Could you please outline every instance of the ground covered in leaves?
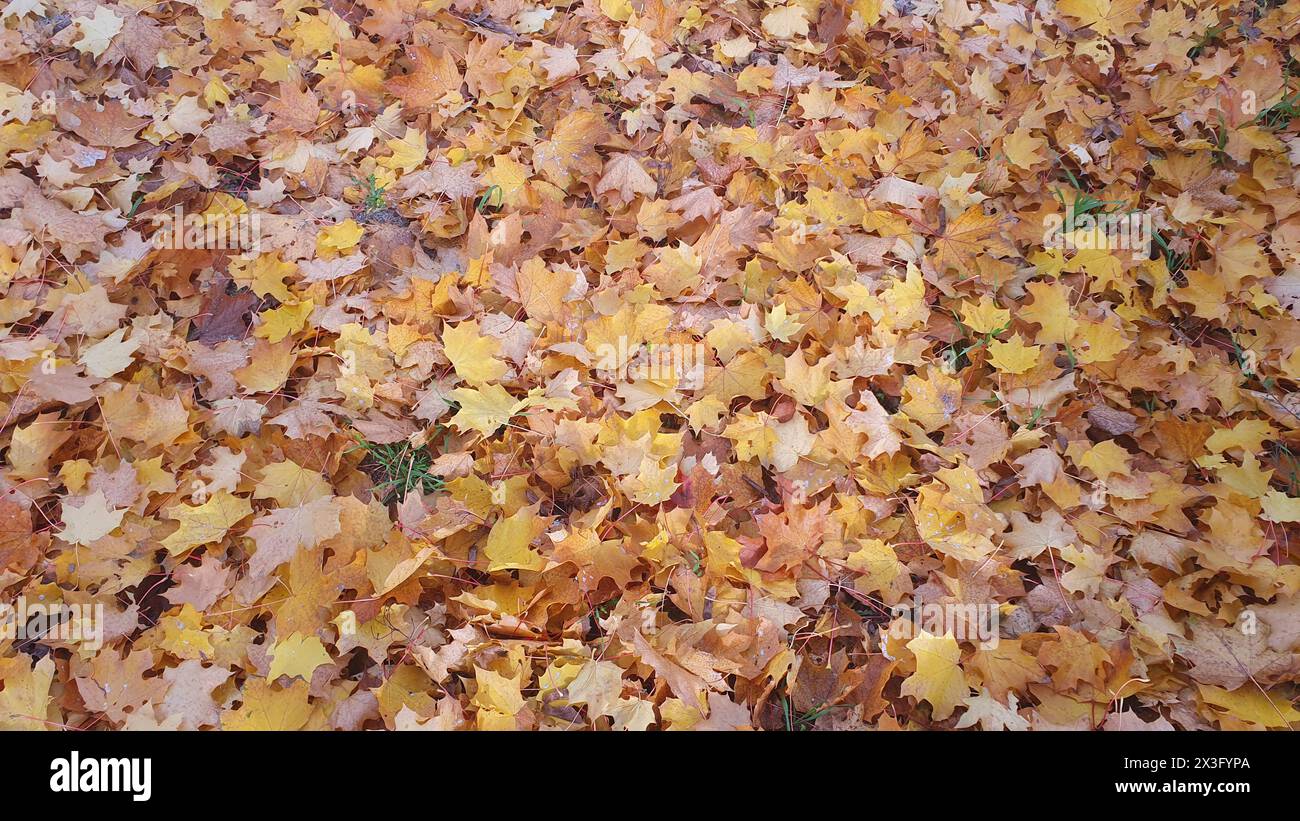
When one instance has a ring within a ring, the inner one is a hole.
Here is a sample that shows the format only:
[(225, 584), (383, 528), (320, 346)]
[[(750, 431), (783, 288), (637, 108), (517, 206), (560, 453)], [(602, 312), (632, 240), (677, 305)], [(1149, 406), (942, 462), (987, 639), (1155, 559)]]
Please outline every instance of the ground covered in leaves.
[[(0, 602), (67, 613), (101, 604), (99, 643), (13, 632), (0, 640), (0, 728), (371, 729), (1284, 728), (1296, 724), (1300, 508), (1300, 0), (1050, 0), (1021, 4), (984, 0), (423, 0), (11, 0), (0, 12)], [(998, 615), (993, 637), (910, 625), (919, 605)], [(1118, 214), (1148, 221), (1149, 235), (1120, 246), (1081, 241), (1079, 228)], [(170, 230), (194, 222), (253, 227), (235, 237)]]

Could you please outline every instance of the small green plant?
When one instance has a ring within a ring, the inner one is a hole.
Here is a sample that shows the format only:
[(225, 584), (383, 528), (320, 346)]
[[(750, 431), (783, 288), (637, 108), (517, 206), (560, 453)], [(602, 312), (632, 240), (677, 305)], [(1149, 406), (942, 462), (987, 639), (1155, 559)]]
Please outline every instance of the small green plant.
[(1218, 127), (1211, 131), (1215, 138), (1215, 142), (1214, 146), (1211, 150), (1213, 162), (1218, 165), (1225, 165), (1229, 159), (1226, 149), (1228, 138), (1228, 127), (1221, 114), (1218, 117)]
[(1274, 453), (1274, 457), (1278, 464), (1279, 468), (1282, 468), (1282, 459), (1286, 460), (1288, 464), (1284, 469), (1287, 475), (1288, 489), (1289, 495), (1295, 496), (1300, 490), (1300, 461), (1288, 446), (1279, 441), (1275, 441), (1271, 443)]
[[(943, 355), (954, 372), (961, 370), (970, 364), (968, 354), (994, 341), (996, 337), (1010, 328), (1009, 322), (984, 334), (979, 338), (971, 342), (965, 336), (961, 341), (963, 347), (954, 344), (944, 349)], [(963, 332), (971, 330), (962, 325)]]
[(609, 617), (613, 610), (618, 604), (621, 597), (616, 596), (598, 605), (592, 609), (592, 614), (595, 618), (603, 620)]
[[(1077, 222), (1082, 217), (1094, 212), (1105, 215), (1114, 213), (1117, 208), (1122, 205), (1122, 201), (1108, 201), (1097, 198), (1086, 192), (1079, 192), (1070, 206), (1072, 210), (1072, 219)], [(1057, 191), (1059, 201), (1065, 206), (1064, 200)]]
[(475, 209), (477, 213), (485, 213), (488, 208), (495, 209), (501, 207), (502, 194), (502, 190), (500, 186), (495, 184), (488, 187), (476, 202)]
[(757, 117), (755, 111), (750, 107), (746, 101), (738, 97), (730, 96), (730, 100), (745, 118), (751, 128), (757, 128)]
[(378, 185), (376, 174), (371, 173), (364, 181), (354, 177), (353, 181), (364, 188), (364, 194), (362, 204), (363, 211), (368, 214), (387, 208), (386, 193), (386, 186)]
[(692, 571), (695, 576), (702, 577), (704, 572), (703, 567), (703, 560), (701, 556), (694, 551), (688, 551), (687, 555), (690, 559), (692, 563)]
[(1300, 91), (1298, 91), (1259, 113), (1256, 119), (1257, 124), (1274, 131), (1280, 131), (1286, 129), (1294, 118), (1300, 117)]
[(1160, 233), (1156, 232), (1151, 236), (1153, 240), (1162, 250), (1167, 268), (1172, 276), (1176, 276), (1180, 274), (1189, 262), (1189, 256), (1173, 251), (1168, 241)]
[(1058, 188), (1052, 192), (1064, 209), (1070, 210), (1071, 222), (1096, 211), (1103, 214), (1111, 213), (1112, 209), (1123, 204), (1119, 201), (1110, 201), (1099, 199), (1091, 194), (1069, 168), (1062, 164), (1062, 169), (1066, 175), (1070, 184), (1074, 191), (1074, 197), (1071, 203), (1067, 203), (1065, 197)]
[(785, 729), (790, 732), (803, 731), (811, 731), (819, 718), (837, 709), (846, 709), (849, 705), (835, 705), (825, 706), (819, 705), (799, 715), (793, 713), (790, 702), (787, 696), (781, 694), (780, 698), (785, 724)]
[(369, 467), (372, 476), (376, 481), (374, 492), (386, 504), (400, 500), (413, 491), (429, 493), (442, 489), (444, 485), (442, 478), (431, 473), (432, 457), (425, 447), (416, 448), (406, 441), (389, 444), (377, 444), (366, 441), (354, 432), (353, 437), (358, 444), (348, 452), (361, 450), (365, 452), (363, 467)]
[(1226, 25), (1216, 25), (1208, 28), (1188, 52), (1188, 56), (1192, 59), (1197, 59), (1208, 47), (1216, 42), (1219, 38), (1229, 27)]

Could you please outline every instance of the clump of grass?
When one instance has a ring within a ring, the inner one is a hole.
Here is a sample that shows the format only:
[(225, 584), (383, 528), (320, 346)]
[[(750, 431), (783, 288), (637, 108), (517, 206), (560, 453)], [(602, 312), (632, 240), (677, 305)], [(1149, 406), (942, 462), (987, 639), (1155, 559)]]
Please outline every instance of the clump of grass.
[(1099, 199), (1091, 194), (1069, 168), (1062, 163), (1061, 167), (1074, 191), (1074, 196), (1071, 203), (1067, 203), (1064, 196), (1058, 188), (1052, 192), (1063, 208), (1071, 209), (1071, 221), (1077, 220), (1081, 217), (1094, 212), (1105, 214), (1111, 213), (1113, 209), (1123, 204), (1118, 201), (1110, 201)]
[(364, 181), (354, 177), (354, 182), (359, 186), (363, 187), (363, 199), (362, 204), (363, 212), (367, 214), (387, 209), (386, 192), (386, 187), (378, 184), (376, 175), (371, 173)]
[(1221, 113), (1218, 116), (1218, 127), (1215, 129), (1211, 129), (1211, 133), (1214, 137), (1214, 146), (1211, 150), (1213, 162), (1217, 165), (1226, 165), (1229, 159), (1226, 149), (1228, 138), (1228, 128)]
[(944, 349), (942, 355), (948, 362), (954, 372), (962, 370), (970, 364), (969, 354), (974, 351), (992, 342), (1001, 334), (1010, 328), (1010, 322), (992, 330), (974, 339), (967, 333), (969, 329), (957, 319), (958, 324), (963, 333), (962, 339)]
[(1158, 232), (1154, 232), (1152, 238), (1161, 250), (1165, 260), (1166, 266), (1172, 276), (1179, 277), (1190, 260), (1189, 255), (1175, 252), (1168, 241)]
[(1213, 25), (1206, 30), (1188, 52), (1188, 56), (1192, 59), (1197, 59), (1209, 46), (1217, 43), (1221, 35), (1230, 28), (1226, 25)]
[(1086, 192), (1080, 191), (1076, 192), (1073, 202), (1067, 205), (1059, 190), (1054, 192), (1058, 200), (1064, 206), (1072, 209), (1072, 220), (1076, 221), (1083, 216), (1095, 212), (1106, 214), (1111, 213), (1110, 209), (1119, 203), (1118, 202), (1101, 200)]
[(596, 606), (592, 610), (592, 615), (598, 619), (607, 619), (620, 600), (621, 596), (616, 596)]
[[(1288, 446), (1280, 441), (1274, 441), (1269, 444), (1274, 452), (1274, 458), (1280, 469), (1284, 470), (1286, 475), (1285, 479), (1288, 483), (1288, 490), (1290, 495), (1295, 495), (1300, 488), (1300, 461)], [(1288, 466), (1283, 468), (1282, 464), (1283, 459), (1287, 460)], [(1277, 479), (1284, 479), (1281, 475)]]
[(1286, 129), (1294, 118), (1300, 117), (1300, 91), (1298, 91), (1259, 113), (1256, 119), (1257, 123), (1270, 130), (1279, 131)]
[(442, 478), (431, 473), (432, 457), (425, 447), (414, 447), (408, 442), (378, 444), (365, 441), (354, 433), (357, 444), (352, 450), (362, 450), (366, 453), (361, 466), (367, 470), (375, 481), (374, 494), (386, 504), (398, 501), (413, 491), (424, 493), (434, 492), (445, 486)]
[(786, 731), (791, 732), (810, 731), (814, 729), (815, 722), (821, 717), (839, 709), (846, 709), (849, 705), (831, 705), (825, 706), (819, 705), (801, 714), (793, 712), (789, 698), (783, 694), (779, 696)]

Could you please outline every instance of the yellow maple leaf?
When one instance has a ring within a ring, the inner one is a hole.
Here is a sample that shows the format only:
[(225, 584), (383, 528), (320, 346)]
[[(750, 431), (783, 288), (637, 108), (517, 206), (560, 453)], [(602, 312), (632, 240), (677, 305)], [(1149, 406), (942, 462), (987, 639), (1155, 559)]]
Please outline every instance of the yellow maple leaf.
[(487, 204), (497, 207), (504, 206), (517, 206), (520, 202), (529, 178), (529, 172), (527, 168), (509, 156), (499, 155), (493, 157), (493, 165), (483, 175), (491, 194)]
[(276, 689), (265, 679), (251, 678), (245, 683), (241, 696), (242, 703), (239, 708), (225, 711), (221, 717), (222, 729), (240, 731), (287, 731), (300, 730), (307, 724), (313, 709), (308, 700), (309, 683), (303, 680), (295, 680), (288, 688)]
[(529, 405), (528, 400), (518, 400), (498, 384), (491, 384), (481, 389), (465, 388), (458, 388), (450, 392), (450, 398), (461, 406), (450, 422), (461, 430), (474, 430), (485, 436), (489, 436), (516, 414)]
[(712, 428), (727, 410), (726, 406), (714, 396), (705, 396), (691, 405), (687, 410), (687, 417), (692, 430), (698, 432), (706, 428)]
[(293, 297), (284, 283), (285, 278), (292, 276), (298, 269), (294, 263), (282, 261), (277, 253), (261, 253), (251, 260), (235, 258), (230, 261), (230, 275), (235, 282), (251, 288), (256, 295), (263, 297), (271, 296), (282, 303), (293, 302)]
[(296, 507), (317, 499), (332, 495), (331, 486), (319, 472), (305, 468), (292, 461), (287, 460), (266, 465), (262, 468), (261, 479), (255, 487), (254, 499), (272, 498), (283, 507)]
[(267, 652), (272, 661), (266, 678), (272, 682), (282, 675), (298, 677), (310, 682), (314, 670), (319, 666), (331, 663), (331, 659), (318, 636), (304, 636), (300, 633), (295, 633), (276, 642)]
[(1092, 28), (1096, 33), (1105, 37), (1121, 33), (1126, 26), (1140, 22), (1140, 12), (1138, 0), (1061, 0), (1057, 7), (1058, 11), (1079, 21), (1084, 26)]
[(675, 480), (678, 468), (674, 463), (661, 467), (655, 459), (647, 458), (642, 461), (636, 475), (625, 479), (619, 484), (634, 502), (649, 505), (658, 505), (668, 500), (680, 485)]
[(1032, 130), (1024, 128), (1018, 128), (1003, 140), (1003, 149), (1009, 161), (1020, 168), (1029, 169), (1046, 159), (1041, 152), (1046, 145), (1046, 140), (1042, 138), (1033, 136)]
[(364, 233), (364, 228), (351, 218), (320, 230), (317, 236), (316, 250), (318, 254), (345, 254), (357, 245)]
[(63, 531), (58, 534), (61, 539), (72, 544), (88, 545), (109, 534), (119, 526), (127, 509), (115, 510), (107, 506), (107, 501), (103, 491), (97, 491), (82, 499), (80, 505), (75, 507), (66, 502), (62, 509), (62, 517), (65, 527)]
[(891, 285), (881, 293), (879, 299), (883, 310), (880, 317), (872, 316), (876, 320), (882, 322), (886, 327), (899, 330), (907, 330), (925, 322), (931, 312), (925, 299), (926, 289), (924, 280), (918, 267), (909, 260), (904, 278), (895, 279)]
[(513, 569), (540, 570), (545, 566), (546, 560), (529, 546), (546, 524), (537, 515), (537, 507), (520, 508), (511, 516), (501, 518), (493, 525), (484, 548), (484, 555), (489, 559), (488, 572)]
[(807, 364), (802, 351), (796, 350), (791, 356), (785, 359), (785, 375), (778, 381), (799, 403), (812, 407), (818, 406), (830, 396), (832, 387), (829, 375), (829, 370), (834, 361), (826, 357), (812, 367)]
[(573, 286), (574, 278), (572, 272), (563, 270), (558, 271), (550, 269), (541, 258), (534, 258), (522, 264), (515, 278), (520, 299), (528, 316), (545, 321), (559, 321), (563, 319), (565, 311), (564, 303), (565, 297)]
[(72, 44), (78, 51), (98, 57), (107, 50), (113, 38), (122, 30), (125, 20), (110, 7), (105, 5), (95, 5), (93, 17), (78, 16), (72, 21), (81, 37)]
[(764, 326), (772, 337), (782, 342), (789, 342), (791, 337), (803, 329), (803, 324), (794, 319), (790, 316), (784, 303), (780, 303), (770, 311), (764, 321)]
[(479, 386), (498, 379), (508, 371), (507, 365), (495, 357), (500, 349), (500, 339), (481, 334), (479, 323), (475, 320), (469, 320), (444, 329), (442, 336), (444, 351), (458, 374), (472, 385)]
[(961, 407), (962, 383), (944, 374), (937, 368), (931, 367), (925, 375), (908, 375), (904, 380), (904, 400), (899, 406), (899, 410), (919, 423), (929, 432), (942, 428)]
[(808, 455), (812, 451), (817, 435), (811, 431), (806, 417), (802, 413), (797, 413), (785, 422), (770, 423), (770, 427), (776, 437), (769, 458), (764, 460), (777, 472), (784, 472), (795, 467), (801, 457)]
[(428, 338), (420, 329), (418, 325), (408, 324), (390, 323), (387, 330), (386, 339), (395, 359), (400, 360), (413, 344)]
[(750, 414), (738, 414), (726, 427), (723, 435), (735, 442), (736, 457), (743, 461), (757, 457), (764, 460), (768, 460), (776, 444), (776, 433), (766, 422), (764, 418)]
[(233, 375), (239, 384), (251, 392), (274, 392), (284, 385), (296, 360), (294, 339), (287, 337), (277, 343), (271, 344), (260, 338), (255, 341), (249, 364), (234, 371)]
[(1300, 721), (1300, 713), (1285, 695), (1271, 695), (1254, 687), (1244, 687), (1231, 691), (1216, 686), (1198, 683), (1197, 687), (1203, 700), (1214, 707), (1222, 708), (1230, 716), (1251, 725), (1267, 728), (1286, 728)]
[(854, 583), (855, 589), (864, 594), (868, 594), (887, 590), (903, 569), (893, 548), (878, 539), (866, 539), (861, 542), (859, 549), (847, 555), (846, 564), (849, 569), (860, 574)]
[(19, 653), (15, 656), (0, 658), (0, 680), (5, 681), (5, 688), (0, 691), (0, 730), (36, 730), (40, 731), (52, 729), (44, 719), (50, 700), (49, 690), (54, 677), (55, 669), (52, 657), (48, 655), (38, 661), (25, 654)]
[(407, 74), (391, 77), (387, 81), (388, 88), (401, 99), (406, 106), (416, 111), (425, 111), (435, 108), (442, 102), (459, 99), (458, 89), (462, 80), (454, 55), (447, 49), (433, 49), (423, 46), (415, 46), (407, 55), (411, 62), (411, 69)]
[(130, 366), (134, 352), (140, 347), (140, 342), (134, 338), (130, 340), (123, 340), (127, 328), (119, 328), (112, 334), (84, 351), (81, 355), (79, 361), (90, 375), (102, 378), (111, 377)]
[(1000, 307), (985, 293), (976, 304), (967, 300), (962, 303), (961, 314), (963, 323), (978, 334), (994, 333), (1006, 327), (1010, 321), (1011, 312)]
[(859, 15), (867, 26), (872, 26), (879, 22), (883, 14), (883, 0), (854, 0), (852, 5), (853, 11)]
[(192, 605), (185, 603), (178, 614), (165, 615), (161, 618), (159, 624), (162, 630), (162, 636), (158, 646), (181, 659), (211, 658), (215, 653), (209, 633), (204, 630), (202, 622), (203, 617)]
[(617, 22), (625, 22), (630, 18), (634, 11), (629, 0), (600, 0), (600, 6), (602, 13), (611, 19)]
[(844, 310), (849, 316), (854, 317), (867, 313), (872, 317), (873, 321), (880, 321), (884, 314), (884, 308), (878, 297), (873, 294), (866, 284), (855, 279), (842, 285), (833, 286), (830, 290), (836, 296), (847, 301)]
[(949, 717), (957, 706), (965, 704), (970, 691), (959, 663), (961, 654), (957, 641), (949, 633), (939, 637), (920, 629), (917, 636), (907, 643), (907, 648), (916, 656), (916, 671), (902, 683), (901, 694), (929, 702), (932, 706), (931, 718), (941, 721)]
[(48, 461), (53, 454), (71, 435), (58, 421), (58, 414), (50, 413), (39, 415), (24, 427), (15, 427), (6, 457), (14, 476), (30, 478), (49, 475)]
[(1001, 218), (994, 215), (986, 215), (980, 207), (976, 206), (967, 210), (947, 225), (942, 235), (934, 243), (936, 253), (934, 263), (937, 269), (953, 268), (963, 277), (973, 276), (976, 272), (976, 257), (981, 253), (1009, 255), (1015, 251), (1000, 235)]
[(1119, 329), (1109, 323), (1086, 321), (1080, 324), (1071, 342), (1076, 360), (1079, 364), (1089, 364), (1112, 361), (1132, 344), (1132, 340), (1126, 338)]
[(307, 299), (297, 303), (283, 304), (276, 308), (259, 313), (261, 323), (254, 331), (254, 336), (265, 339), (272, 343), (278, 343), (286, 337), (294, 335), (302, 329), (314, 308), (313, 300)]
[(173, 557), (195, 547), (220, 541), (231, 527), (253, 512), (247, 499), (235, 496), (227, 491), (221, 489), (199, 506), (182, 505), (170, 509), (167, 513), (168, 517), (180, 523), (180, 528), (162, 540), (163, 545)]
[(1041, 346), (1035, 345), (1026, 346), (1020, 334), (1016, 332), (1009, 341), (992, 340), (989, 344), (989, 361), (999, 370), (1005, 373), (1016, 374), (1021, 374), (1030, 370), (1038, 364), (1041, 354)]
[(1105, 480), (1111, 476), (1117, 474), (1126, 476), (1131, 474), (1128, 464), (1129, 453), (1112, 440), (1108, 439), (1095, 444), (1076, 461), (1080, 467), (1088, 468), (1100, 479)]
[(399, 139), (386, 140), (385, 144), (392, 152), (391, 156), (378, 159), (378, 165), (397, 171), (411, 172), (423, 164), (428, 156), (427, 137), (423, 131), (408, 126), (403, 136)]
[[(479, 709), (479, 722), (482, 729), (515, 729), (514, 716), (524, 708), (526, 703), (522, 695), (523, 673), (508, 678), (492, 670), (483, 669), (476, 666), (474, 670), (477, 688), (471, 702)], [(484, 721), (490, 722), (487, 727), (482, 726)]]
[(801, 5), (791, 4), (776, 8), (764, 15), (761, 24), (764, 31), (771, 35), (780, 39), (792, 39), (797, 36), (801, 37), (809, 35), (809, 24), (806, 11)]
[(1026, 290), (1034, 297), (1034, 301), (1018, 310), (1018, 316), (1028, 322), (1040, 324), (1041, 330), (1035, 335), (1035, 342), (1040, 344), (1049, 343), (1065, 344), (1070, 341), (1078, 324), (1073, 317), (1074, 311), (1069, 301), (1065, 287), (1060, 282), (1031, 282), (1026, 285)]
[(1261, 517), (1267, 520), (1278, 523), (1289, 522), (1300, 522), (1300, 498), (1288, 496), (1281, 491), (1269, 489), (1260, 499), (1263, 511)]
[(1264, 441), (1276, 438), (1279, 432), (1268, 422), (1257, 419), (1244, 419), (1230, 428), (1223, 427), (1214, 431), (1205, 442), (1205, 448), (1212, 453), (1222, 453), (1226, 451), (1245, 453), (1258, 453), (1261, 449)]

